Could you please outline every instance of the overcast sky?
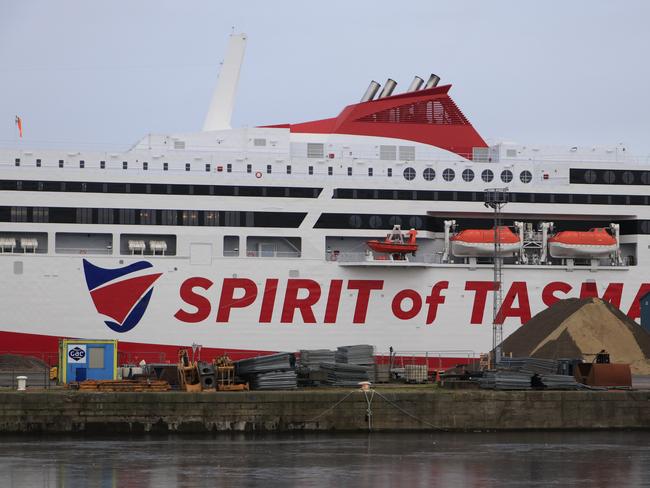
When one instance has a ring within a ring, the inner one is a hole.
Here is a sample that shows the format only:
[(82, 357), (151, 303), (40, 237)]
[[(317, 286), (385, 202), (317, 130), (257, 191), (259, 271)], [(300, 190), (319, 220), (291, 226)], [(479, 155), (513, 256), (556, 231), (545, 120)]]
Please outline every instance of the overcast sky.
[(492, 1), (325, 1), (109, 0), (0, 0), (0, 145), (18, 145), (13, 117), (18, 113), (24, 120), (25, 136), (20, 145), (84, 147), (92, 144), (127, 147), (149, 133), (200, 131), (232, 27), (249, 35), (233, 122), (234, 127), (313, 120), (337, 115), (346, 104), (357, 103), (372, 78), (382, 83), (390, 76), (398, 82), (397, 92), (404, 90), (416, 74), (425, 79), (432, 71), (440, 75), (443, 83), (453, 83), (451, 95), (484, 138), (537, 144), (578, 145), (613, 145), (624, 142), (634, 154), (650, 155), (650, 27), (650, 4), (648, 0), (610, 1), (601, 0)]

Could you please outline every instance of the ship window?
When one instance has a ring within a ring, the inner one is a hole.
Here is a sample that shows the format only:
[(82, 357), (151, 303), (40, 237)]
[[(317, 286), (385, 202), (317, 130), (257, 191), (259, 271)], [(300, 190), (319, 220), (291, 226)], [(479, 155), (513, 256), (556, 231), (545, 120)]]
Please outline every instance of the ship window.
[(247, 173), (251, 173), (252, 171), (252, 166), (251, 164), (247, 164), (246, 169)]
[(41, 167), (41, 159), (36, 159), (36, 167)]
[(287, 174), (291, 174), (292, 168), (291, 170), (291, 165), (287, 165), (286, 168), (286, 172)]
[(224, 235), (223, 255), (227, 257), (235, 257), (239, 256), (239, 236), (227, 235), (225, 237)]
[(455, 177), (455, 172), (454, 170), (450, 168), (446, 168), (443, 172), (443, 176), (442, 174), (444, 180), (450, 182), (448, 181), (453, 181)]
[(506, 152), (506, 156), (509, 157), (516, 157), (517, 155), (517, 150), (515, 149), (507, 149)]
[(328, 168), (328, 176), (332, 176), (333, 174), (333, 168), (334, 167), (330, 166)]
[(166, 162), (164, 163), (163, 164), (163, 171), (168, 171), (168, 167), (169, 167), (167, 162)]
[(127, 161), (123, 161), (123, 164), (122, 165), (124, 170), (126, 170), (128, 167), (128, 163)]
[(355, 228), (360, 228), (362, 224), (362, 220), (360, 216), (358, 215), (351, 215), (349, 218), (349, 223), (350, 227)]
[(139, 223), (142, 225), (156, 225), (156, 210), (148, 209), (143, 209), (139, 211)]
[(204, 211), (203, 216), (203, 221), (204, 219), (203, 225), (206, 226), (218, 226), (219, 224), (219, 215), (218, 211)]
[(324, 158), (324, 144), (320, 143), (307, 143), (307, 158)]
[(64, 160), (59, 160), (58, 163), (59, 168), (63, 168), (64, 166)]
[(105, 161), (100, 161), (100, 169), (105, 169), (106, 164)]
[(368, 176), (373, 176), (373, 168), (368, 168)]
[(82, 170), (85, 166), (85, 162), (84, 160), (80, 160), (79, 162), (79, 166)]
[(520, 178), (521, 182), (526, 184), (531, 182), (532, 180), (532, 175), (530, 171), (526, 170), (525, 170), (520, 173)]
[(181, 214), (182, 218), (182, 225), (189, 226), (194, 226), (198, 225), (198, 211), (194, 210), (183, 210)]
[(584, 173), (584, 179), (586, 183), (591, 184), (595, 182), (597, 177), (596, 172), (593, 170), (586, 170)]
[(254, 138), (253, 142), (255, 147), (256, 146), (259, 147), (266, 146), (266, 139), (264, 138)]
[(388, 177), (392, 177), (392, 168), (387, 168), (387, 175)]
[(513, 174), (512, 171), (508, 170), (503, 170), (501, 173), (501, 178), (502, 182), (507, 183), (511, 182), (513, 178)]
[(130, 225), (135, 224), (135, 210), (133, 209), (120, 209), (119, 212), (119, 223), (122, 224)]
[(381, 228), (382, 226), (382, 219), (380, 216), (374, 215), (370, 217), (369, 222), (370, 227), (374, 229)]
[(474, 177), (474, 174), (473, 170), (469, 169), (465, 169), (462, 173), (462, 178), (465, 182), (469, 182), (473, 181)]
[(232, 171), (232, 164), (230, 163), (229, 162), (226, 166), (226, 171), (229, 173), (233, 172)]
[(414, 179), (416, 175), (416, 173), (415, 169), (411, 167), (406, 167), (403, 172), (403, 176), (406, 180), (410, 181)]
[(177, 211), (175, 210), (161, 210), (161, 221), (162, 225), (177, 225)]
[(101, 208), (99, 209), (98, 210), (97, 216), (98, 218), (97, 223), (100, 224), (113, 224), (114, 220), (113, 214), (113, 210), (111, 209)]
[(146, 171), (147, 169), (148, 171), (148, 162), (143, 162), (142, 165), (142, 169)]
[(615, 174), (612, 170), (608, 170), (603, 173), (603, 179), (606, 184), (611, 184), (615, 183)]
[(633, 184), (634, 182), (634, 174), (630, 171), (624, 171), (622, 174), (622, 181), (626, 184)]
[(641, 173), (641, 180), (644, 185), (646, 185), (650, 184), (650, 171), (644, 171), (642, 172)]
[(308, 173), (309, 175), (313, 175), (314, 173), (314, 168), (313, 166), (309, 166), (308, 169)]
[(206, 172), (210, 172), (211, 170), (211, 165), (208, 163), (206, 163), (205, 166), (205, 170)]
[(16, 158), (15, 161), (15, 166), (20, 166), (20, 158)]
[(271, 174), (272, 172), (272, 167), (271, 165), (267, 165), (266, 168), (266, 172), (267, 174)]
[(352, 167), (348, 167), (347, 170), (347, 172), (348, 176), (352, 176)]
[(410, 228), (417, 229), (422, 229), (423, 225), (423, 221), (421, 217), (417, 216), (411, 216), (409, 219), (409, 224)]
[(391, 216), (388, 222), (391, 227), (396, 225), (400, 225), (401, 227), (402, 221), (401, 217), (397, 216)]
[(423, 172), (423, 178), (427, 181), (431, 181), (435, 179), (435, 170), (432, 168), (426, 168)]
[(27, 208), (25, 207), (11, 207), (11, 222), (27, 222)]
[(185, 166), (185, 171), (189, 171), (191, 170), (191, 166), (190, 163), (186, 163)]
[(397, 159), (397, 151), (396, 146), (392, 145), (380, 145), (380, 160), (388, 160), (393, 161)]
[(402, 161), (414, 161), (415, 159), (415, 147), (413, 146), (399, 146), (399, 159)]

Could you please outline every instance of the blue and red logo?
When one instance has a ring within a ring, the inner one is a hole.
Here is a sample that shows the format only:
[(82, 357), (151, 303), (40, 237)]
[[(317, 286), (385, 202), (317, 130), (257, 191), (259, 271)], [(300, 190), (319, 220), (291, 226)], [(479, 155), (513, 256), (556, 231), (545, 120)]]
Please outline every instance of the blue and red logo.
[(153, 284), (163, 273), (142, 274), (132, 277), (128, 276), (154, 266), (150, 262), (140, 261), (121, 268), (109, 269), (99, 267), (84, 259), (83, 264), (86, 282), (93, 302), (98, 312), (113, 320), (105, 320), (106, 325), (115, 332), (122, 333), (131, 330), (138, 324), (146, 310), (153, 292)]

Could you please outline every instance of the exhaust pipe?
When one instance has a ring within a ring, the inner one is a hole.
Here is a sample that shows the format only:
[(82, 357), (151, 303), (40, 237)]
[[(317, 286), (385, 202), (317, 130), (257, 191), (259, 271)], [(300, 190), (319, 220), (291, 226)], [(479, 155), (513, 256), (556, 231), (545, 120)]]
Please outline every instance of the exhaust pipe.
[(384, 97), (389, 97), (392, 93), (397, 85), (397, 84), (394, 80), (389, 78), (386, 82), (383, 89), (380, 94), (378, 98), (379, 99), (386, 98)]
[(424, 83), (423, 79), (418, 76), (415, 76), (408, 89), (407, 88), (407, 93), (413, 92), (419, 90), (423, 83)]
[(370, 83), (360, 102), (367, 102), (372, 100), (375, 96), (380, 87), (380, 84), (373, 80)]
[(440, 77), (432, 73), (425, 85), (424, 89), (428, 89), (433, 88), (437, 86), (440, 80)]

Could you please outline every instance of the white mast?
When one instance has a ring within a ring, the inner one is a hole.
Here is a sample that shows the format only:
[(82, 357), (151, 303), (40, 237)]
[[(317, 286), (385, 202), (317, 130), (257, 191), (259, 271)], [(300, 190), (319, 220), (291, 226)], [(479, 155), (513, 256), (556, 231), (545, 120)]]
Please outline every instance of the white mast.
[(225, 58), (220, 71), (210, 106), (203, 125), (203, 131), (210, 131), (230, 129), (231, 118), (233, 110), (235, 97), (242, 63), (245, 50), (247, 37), (245, 33), (231, 35)]

